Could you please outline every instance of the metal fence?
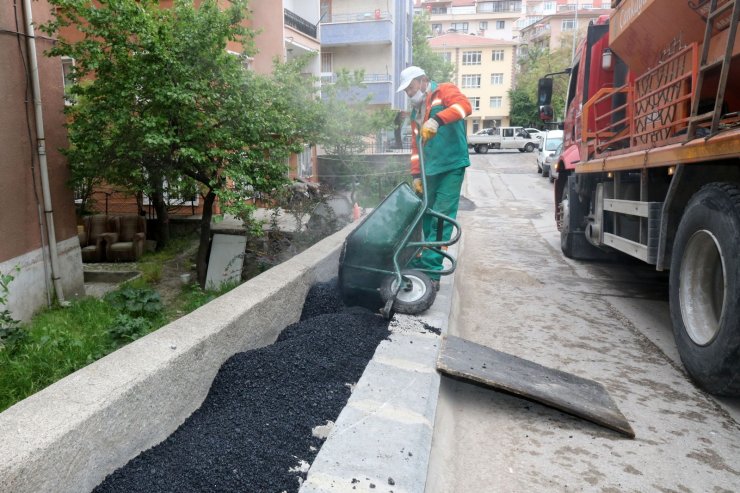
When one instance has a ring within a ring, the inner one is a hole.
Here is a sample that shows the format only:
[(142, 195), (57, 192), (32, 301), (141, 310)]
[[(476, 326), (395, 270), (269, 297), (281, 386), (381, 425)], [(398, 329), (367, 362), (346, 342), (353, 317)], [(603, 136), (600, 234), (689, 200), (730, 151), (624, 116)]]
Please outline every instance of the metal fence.
[(291, 11), (287, 9), (284, 9), (284, 21), (286, 25), (295, 29), (305, 34), (314, 38), (317, 38), (317, 27), (313, 24), (304, 19)]

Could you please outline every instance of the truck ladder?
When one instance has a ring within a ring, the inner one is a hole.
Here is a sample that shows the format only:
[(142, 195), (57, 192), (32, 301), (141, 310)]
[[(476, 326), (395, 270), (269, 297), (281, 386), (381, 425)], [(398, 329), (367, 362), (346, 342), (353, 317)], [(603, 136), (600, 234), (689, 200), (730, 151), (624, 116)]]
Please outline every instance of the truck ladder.
[[(720, 118), (729, 71), (738, 22), (740, 18), (740, 0), (730, 0), (717, 8), (718, 0), (711, 0), (706, 18), (706, 27), (696, 84), (687, 134), (689, 140), (694, 139), (700, 122), (712, 119), (707, 139), (718, 132)], [(708, 62), (708, 54), (716, 20), (726, 12), (732, 6), (732, 12), (728, 29), (727, 43), (724, 58)], [(698, 115), (701, 94), (705, 73), (719, 65), (722, 66), (721, 73), (717, 89), (715, 102), (713, 111)]]

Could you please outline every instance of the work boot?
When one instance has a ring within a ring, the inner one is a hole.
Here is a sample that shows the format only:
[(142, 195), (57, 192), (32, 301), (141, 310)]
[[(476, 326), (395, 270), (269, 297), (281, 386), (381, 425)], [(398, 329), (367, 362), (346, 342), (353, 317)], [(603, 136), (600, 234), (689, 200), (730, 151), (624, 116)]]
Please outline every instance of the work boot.
[(434, 290), (438, 292), (440, 289), (440, 280), (431, 279), (431, 284)]

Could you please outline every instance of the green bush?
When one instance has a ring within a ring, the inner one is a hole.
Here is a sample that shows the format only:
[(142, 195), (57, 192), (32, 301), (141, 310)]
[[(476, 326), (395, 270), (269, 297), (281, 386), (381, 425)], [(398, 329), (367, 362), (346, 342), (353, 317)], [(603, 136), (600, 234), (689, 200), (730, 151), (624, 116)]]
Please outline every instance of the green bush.
[[(13, 318), (11, 312), (5, 307), (0, 313), (0, 350), (6, 349), (11, 350), (26, 339), (27, 334), (20, 325), (19, 321)], [(0, 272), (0, 306), (6, 307), (9, 294), (9, 285), (14, 280), (14, 276)], [(16, 266), (15, 271), (20, 271)]]
[(140, 317), (152, 320), (161, 316), (162, 312), (162, 306), (159, 294), (155, 291), (149, 288), (139, 288), (128, 285), (118, 290), (110, 293), (104, 298), (115, 309), (122, 313), (135, 318)]
[(142, 317), (136, 317), (126, 314), (119, 314), (116, 318), (113, 326), (109, 330), (110, 335), (114, 340), (122, 342), (129, 342), (135, 340), (151, 331), (153, 327), (152, 322), (146, 318)]

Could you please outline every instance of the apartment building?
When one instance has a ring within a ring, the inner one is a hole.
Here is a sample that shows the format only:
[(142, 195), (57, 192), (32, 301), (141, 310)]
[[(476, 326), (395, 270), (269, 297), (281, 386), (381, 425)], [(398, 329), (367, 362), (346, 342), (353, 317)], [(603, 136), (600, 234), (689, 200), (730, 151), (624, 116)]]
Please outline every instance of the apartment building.
[[(255, 70), (261, 73), (269, 73), (272, 69), (272, 61), (276, 56), (286, 61), (305, 56), (309, 58), (305, 71), (306, 77), (318, 80), (321, 74), (321, 56), (320, 27), (321, 9), (319, 0), (282, 0), (282, 2), (251, 2), (250, 7), (253, 11), (253, 25), (263, 32), (256, 37), (258, 52), (255, 56)], [(318, 180), (318, 166), (316, 146), (305, 146), (304, 151), (290, 158), (290, 177), (314, 182)]]
[[(54, 41), (35, 29), (35, 38), (28, 37), (32, 34), (29, 24), (37, 25), (51, 21), (51, 8), (46, 0), (30, 2), (31, 10), (26, 12), (23, 2), (0, 2), (0, 107), (3, 117), (0, 121), (0, 148), (2, 152), (0, 171), (0, 273), (13, 275), (16, 279), (10, 284), (8, 306), (15, 319), (28, 319), (34, 311), (43, 306), (58, 293), (60, 299), (68, 299), (84, 292), (81, 254), (77, 231), (73, 193), (66, 185), (70, 176), (66, 161), (58, 149), (66, 146), (64, 107), (63, 63), (61, 59), (43, 56)], [(39, 93), (26, 102), (34, 75), (38, 76)], [(34, 111), (34, 100), (41, 102), (38, 111)], [(38, 65), (37, 72), (31, 64), (35, 57)]]
[(362, 96), (370, 96), (371, 105), (400, 110), (405, 109), (404, 94), (396, 94), (394, 85), (402, 69), (411, 64), (411, 45), (413, 0), (321, 0), (321, 72), (322, 84), (332, 83), (341, 69), (352, 71), (364, 70), (365, 76)]
[(501, 40), (455, 33), (449, 33), (429, 39), (430, 48), (454, 64), (456, 77), (455, 83), (471, 102), (473, 113), (467, 119), (467, 133), (473, 133), (483, 128), (510, 125), (510, 104), (508, 92), (512, 87), (517, 42), (510, 40)]
[(518, 35), (517, 24), (523, 13), (523, 4), (521, 0), (416, 0), (415, 5), (417, 11), (425, 11), (430, 13), (432, 33), (436, 36), (448, 33), (452, 33), (476, 35), (494, 39), (509, 40), (515, 39)]
[[(8, 306), (15, 318), (25, 320), (57, 294), (60, 301), (84, 293), (82, 264), (73, 191), (67, 185), (70, 175), (66, 161), (59, 149), (67, 147), (67, 136), (64, 126), (65, 86), (73, 82), (67, 77), (74, 60), (67, 58), (50, 58), (44, 55), (55, 40), (36, 30), (32, 38), (30, 24), (37, 26), (51, 21), (52, 8), (47, 0), (32, 1), (30, 12), (24, 11), (24, 2), (0, 2), (0, 107), (4, 116), (0, 124), (0, 148), (4, 150), (0, 171), (0, 207), (3, 211), (0, 221), (0, 274), (12, 273), (15, 277), (10, 286)], [(320, 73), (319, 19), (321, 14), (319, 0), (283, 0), (275, 2), (250, 2), (252, 16), (247, 25), (260, 30), (255, 40), (258, 53), (246, 61), (249, 68), (261, 73), (271, 73), (274, 57), (285, 60), (308, 53), (312, 58), (305, 71), (318, 77)], [(99, 212), (120, 213), (139, 213), (135, 197), (103, 188), (97, 199)], [(315, 148), (307, 148), (304, 152), (291, 158), (291, 176), (312, 180), (317, 176)], [(34, 73), (38, 75), (39, 94), (33, 98), (41, 101), (37, 113), (32, 103), (25, 103)], [(181, 206), (180, 213), (188, 215), (201, 213), (197, 197)], [(73, 25), (64, 30), (64, 37), (73, 40), (83, 36)], [(159, 5), (165, 9), (172, 5), (172, 0), (162, 0)], [(240, 47), (232, 43), (228, 47), (229, 51), (240, 52)], [(31, 64), (33, 57), (37, 60), (38, 70), (34, 70)], [(36, 45), (34, 57), (30, 56), (32, 43)]]
[(600, 16), (610, 14), (610, 0), (552, 0), (546, 1), (538, 0), (527, 2), (525, 16), (519, 21), (520, 31), (520, 41), (530, 48), (535, 47), (555, 50), (578, 41), (580, 34), (584, 32), (589, 23), (595, 20)]

